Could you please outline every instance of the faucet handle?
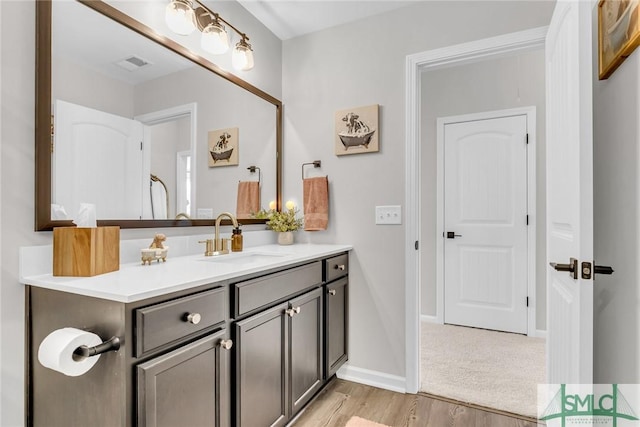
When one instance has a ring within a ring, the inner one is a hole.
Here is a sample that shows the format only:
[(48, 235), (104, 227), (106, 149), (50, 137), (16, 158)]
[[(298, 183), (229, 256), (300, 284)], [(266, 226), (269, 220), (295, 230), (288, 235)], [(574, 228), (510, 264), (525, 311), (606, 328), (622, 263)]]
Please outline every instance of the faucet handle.
[(213, 239), (205, 239), (207, 240), (198, 241), (198, 243), (202, 243), (206, 244), (204, 256), (213, 256), (214, 252), (214, 243)]

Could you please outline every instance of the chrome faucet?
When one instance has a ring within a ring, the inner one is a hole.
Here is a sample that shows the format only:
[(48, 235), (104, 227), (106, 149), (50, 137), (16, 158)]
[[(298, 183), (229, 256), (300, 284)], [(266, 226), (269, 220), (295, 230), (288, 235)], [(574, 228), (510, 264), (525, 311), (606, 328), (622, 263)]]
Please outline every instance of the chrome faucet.
[(235, 217), (231, 213), (227, 212), (222, 212), (224, 213), (219, 214), (215, 222), (215, 232), (213, 253), (214, 257), (216, 255), (228, 254), (229, 252), (228, 244), (231, 239), (221, 239), (219, 235), (219, 229), (221, 221), (223, 217), (228, 217), (232, 222), (234, 227), (238, 229), (238, 223)]

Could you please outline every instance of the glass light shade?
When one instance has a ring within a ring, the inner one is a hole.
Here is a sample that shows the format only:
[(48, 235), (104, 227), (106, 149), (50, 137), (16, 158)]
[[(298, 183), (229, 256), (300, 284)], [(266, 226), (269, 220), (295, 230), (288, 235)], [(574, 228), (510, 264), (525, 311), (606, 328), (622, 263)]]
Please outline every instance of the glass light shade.
[(250, 46), (243, 40), (237, 43), (232, 55), (232, 65), (236, 70), (245, 71), (251, 70), (254, 66), (253, 52)]
[(201, 41), (201, 47), (206, 51), (213, 54), (224, 54), (229, 48), (229, 42), (228, 35), (223, 26), (216, 22), (213, 22), (206, 26), (202, 32)]
[(165, 19), (168, 26), (174, 33), (181, 35), (190, 35), (196, 28), (194, 11), (188, 3), (178, 0), (174, 0), (169, 4), (168, 4), (165, 10)]

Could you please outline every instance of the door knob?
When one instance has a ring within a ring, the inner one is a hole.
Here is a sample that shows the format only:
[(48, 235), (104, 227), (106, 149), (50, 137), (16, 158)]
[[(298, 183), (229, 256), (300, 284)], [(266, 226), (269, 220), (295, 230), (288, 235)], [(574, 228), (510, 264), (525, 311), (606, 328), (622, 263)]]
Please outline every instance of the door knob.
[(336, 290), (334, 289), (332, 289), (328, 291), (328, 294), (332, 296), (336, 295)]
[(449, 231), (447, 232), (446, 233), (446, 237), (449, 239), (454, 239), (456, 237), (461, 237), (463, 236), (459, 234), (455, 234), (455, 232)]
[(609, 275), (613, 274), (614, 271), (611, 266), (603, 266), (595, 265), (594, 268), (594, 274), (600, 274)]
[(569, 272), (571, 277), (574, 279), (578, 279), (578, 260), (570, 257), (570, 263), (568, 264), (550, 263), (550, 266), (554, 268), (557, 271), (564, 271)]

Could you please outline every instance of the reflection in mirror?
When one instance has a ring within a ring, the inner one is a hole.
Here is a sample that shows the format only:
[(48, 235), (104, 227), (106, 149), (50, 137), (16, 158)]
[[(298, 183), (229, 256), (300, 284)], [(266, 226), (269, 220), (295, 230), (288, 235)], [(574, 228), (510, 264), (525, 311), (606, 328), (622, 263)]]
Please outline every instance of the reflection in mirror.
[[(201, 218), (211, 218), (223, 211), (235, 212), (238, 201), (239, 182), (258, 181), (258, 174), (248, 170), (249, 166), (259, 166), (262, 175), (258, 198), (264, 203), (279, 199), (279, 182), (278, 151), (280, 143), (280, 102), (236, 78), (214, 73), (171, 50), (78, 2), (53, 1), (51, 13), (51, 99), (53, 122), (53, 147), (51, 156), (50, 221), (44, 226), (36, 224), (38, 229), (49, 229), (56, 221), (74, 218), (80, 203), (95, 203), (98, 219), (105, 224), (118, 224), (124, 227), (147, 227), (179, 225), (174, 219), (188, 219), (187, 224), (208, 225), (210, 221), (192, 221)], [(218, 161), (215, 167), (209, 167), (209, 132), (229, 128), (238, 128), (237, 165), (224, 160)], [(36, 208), (41, 211), (43, 198), (38, 191)]]

